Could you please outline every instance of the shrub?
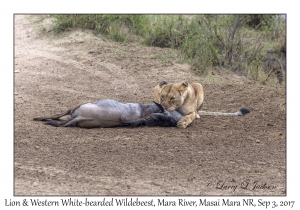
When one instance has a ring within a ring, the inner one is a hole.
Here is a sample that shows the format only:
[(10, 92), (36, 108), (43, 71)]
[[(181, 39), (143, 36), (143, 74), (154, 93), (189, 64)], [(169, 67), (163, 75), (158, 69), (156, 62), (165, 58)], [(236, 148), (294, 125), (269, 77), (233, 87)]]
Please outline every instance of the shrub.
[(247, 76), (257, 80), (261, 72), (265, 72), (264, 58), (267, 50), (265, 46), (269, 43), (280, 51), (285, 52), (285, 26), (283, 18), (277, 15), (216, 15), (115, 15), (107, 14), (105, 15), (54, 15), (57, 20), (56, 32), (61, 32), (70, 28), (85, 28), (93, 30), (97, 33), (100, 33), (106, 37), (115, 41), (122, 42), (129, 42), (136, 39), (131, 38), (133, 35), (139, 37), (139, 42), (151, 46), (173, 48), (178, 50), (180, 59), (191, 64), (193, 70), (201, 74), (205, 73), (212, 67), (221, 67)]

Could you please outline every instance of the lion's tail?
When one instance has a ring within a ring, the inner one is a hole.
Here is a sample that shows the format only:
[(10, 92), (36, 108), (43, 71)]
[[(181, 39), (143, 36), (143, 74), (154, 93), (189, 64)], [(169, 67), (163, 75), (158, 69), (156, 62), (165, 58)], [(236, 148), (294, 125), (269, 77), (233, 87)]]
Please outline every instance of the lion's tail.
[(243, 108), (238, 111), (233, 113), (215, 112), (203, 111), (198, 111), (198, 114), (201, 115), (207, 115), (222, 116), (243, 116), (251, 112), (250, 111), (250, 110), (246, 108)]

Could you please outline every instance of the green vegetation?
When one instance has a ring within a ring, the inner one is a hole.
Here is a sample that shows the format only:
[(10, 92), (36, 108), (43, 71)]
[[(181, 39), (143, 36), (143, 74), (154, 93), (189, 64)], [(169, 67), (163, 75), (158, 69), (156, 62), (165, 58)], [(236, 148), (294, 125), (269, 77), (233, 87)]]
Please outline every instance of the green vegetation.
[(55, 31), (59, 33), (72, 28), (81, 28), (90, 29), (104, 37), (111, 40), (124, 43), (137, 42), (149, 46), (153, 46), (167, 48), (172, 48), (178, 50), (178, 60), (191, 64), (193, 70), (199, 74), (207, 74), (211, 68), (221, 71), (225, 69), (230, 71), (264, 83), (270, 81), (272, 78), (281, 84), (284, 80), (285, 72), (285, 51), (286, 39), (285, 18), (279, 15), (191, 15), (105, 15), (54, 15), (57, 21)]

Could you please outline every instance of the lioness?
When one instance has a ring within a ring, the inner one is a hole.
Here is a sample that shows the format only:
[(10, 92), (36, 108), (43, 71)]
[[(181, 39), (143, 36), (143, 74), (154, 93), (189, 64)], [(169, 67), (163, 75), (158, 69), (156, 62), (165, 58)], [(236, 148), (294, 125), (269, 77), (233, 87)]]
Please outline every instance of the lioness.
[(177, 127), (181, 128), (185, 128), (196, 118), (200, 118), (199, 114), (200, 115), (214, 115), (219, 116), (217, 115), (230, 116), (242, 116), (250, 112), (250, 110), (245, 108), (241, 109), (237, 112), (233, 113), (211, 112), (199, 111), (202, 107), (204, 99), (204, 93), (202, 85), (198, 83), (193, 83), (189, 84), (188, 82), (184, 82), (172, 84), (168, 83), (164, 81), (158, 85), (153, 88), (153, 93), (154, 101), (160, 104), (166, 108), (168, 112), (176, 111), (180, 113), (182, 117), (177, 123)]

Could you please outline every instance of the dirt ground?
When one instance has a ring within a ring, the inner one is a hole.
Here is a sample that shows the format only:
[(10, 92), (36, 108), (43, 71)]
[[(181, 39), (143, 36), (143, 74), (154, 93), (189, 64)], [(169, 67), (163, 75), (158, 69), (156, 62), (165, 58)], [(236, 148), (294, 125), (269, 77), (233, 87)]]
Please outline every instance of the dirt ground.
[[(188, 65), (170, 62), (168, 58), (172, 55), (172, 50), (128, 44), (117, 44), (100, 38), (89, 31), (73, 30), (55, 36), (51, 30), (51, 17), (41, 18), (15, 15), (15, 28), (14, 129), (14, 195), (155, 195), (286, 195), (286, 93), (284, 87), (259, 85), (254, 82), (238, 76), (222, 76), (214, 75), (204, 78), (193, 74)], [(203, 116), (195, 121), (186, 129), (156, 127), (83, 129), (70, 127), (66, 128), (55, 128), (32, 120), (32, 118), (62, 112), (80, 103), (96, 101), (102, 99), (113, 99), (124, 102), (152, 103), (152, 87), (164, 80), (170, 82), (188, 81), (201, 83), (205, 90), (205, 102), (202, 110), (230, 112), (234, 112), (243, 107), (249, 108), (251, 113), (243, 117), (225, 117)]]

